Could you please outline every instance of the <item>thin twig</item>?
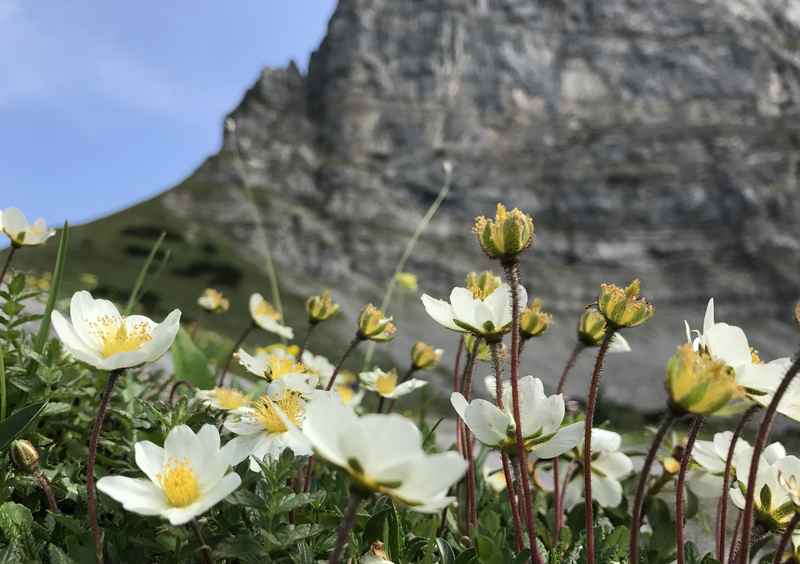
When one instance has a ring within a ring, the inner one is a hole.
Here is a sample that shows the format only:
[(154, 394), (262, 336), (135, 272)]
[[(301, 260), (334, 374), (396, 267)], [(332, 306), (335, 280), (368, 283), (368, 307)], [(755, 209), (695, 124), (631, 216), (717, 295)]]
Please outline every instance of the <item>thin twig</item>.
[(220, 373), (217, 378), (217, 387), (224, 387), (225, 377), (228, 371), (231, 362), (235, 354), (253, 329), (257, 326), (251, 321), (240, 335), (239, 337), (233, 346)]
[(676, 536), (677, 564), (685, 564), (684, 529), (684, 496), (685, 480), (693, 448), (698, 434), (702, 426), (704, 419), (701, 415), (696, 415), (690, 429), (685, 448), (682, 454), (676, 489)]
[(340, 561), (340, 557), (350, 532), (354, 524), (357, 511), (363, 497), (361, 493), (352, 488), (349, 501), (342, 519), (341, 525), (338, 532), (336, 544), (333, 551), (330, 556), (329, 560), (329, 564), (336, 564)]
[(204, 560), (205, 564), (213, 564), (213, 561), (211, 549), (205, 539), (200, 526), (196, 519), (192, 519), (191, 522), (192, 527), (201, 544), (200, 550)]

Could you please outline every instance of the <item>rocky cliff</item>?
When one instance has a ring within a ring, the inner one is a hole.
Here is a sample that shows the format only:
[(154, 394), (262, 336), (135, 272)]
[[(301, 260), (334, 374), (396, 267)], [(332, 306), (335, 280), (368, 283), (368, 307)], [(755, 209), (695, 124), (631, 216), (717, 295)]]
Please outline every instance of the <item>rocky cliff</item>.
[[(470, 270), (489, 267), (469, 232), (474, 215), (491, 213), (497, 200), (529, 211), (536, 219), (537, 245), (523, 260), (523, 277), (532, 294), (541, 296), (558, 321), (554, 330), (525, 353), (529, 373), (554, 378), (572, 345), (575, 318), (603, 280), (624, 282), (637, 275), (658, 311), (653, 324), (628, 335), (637, 352), (611, 361), (606, 396), (644, 408), (661, 405), (662, 365), (683, 337), (683, 318), (699, 326), (708, 296), (716, 296), (719, 316), (744, 325), (765, 357), (792, 352), (796, 339), (789, 321), (800, 277), (800, 236), (798, 196), (800, 131), (800, 2), (796, 0), (603, 0), (341, 0), (305, 75), (295, 66), (265, 70), (233, 113), (248, 182), (254, 187), (287, 293), (298, 295), (331, 285), (351, 316), (367, 298), (376, 300), (408, 237), (442, 185), (442, 159), (454, 162), (453, 191), (421, 241), (407, 269), (419, 274), (422, 290), (442, 296)], [(239, 256), (258, 265), (259, 243), (253, 240), (252, 216), (233, 167), (233, 142), (228, 134), (219, 153), (206, 161), (190, 178), (151, 204), (192, 237), (236, 241)], [(421, 337), (452, 348), (455, 339), (427, 321), (416, 297), (407, 297), (398, 311), (404, 336), (392, 349), (403, 364), (412, 338)], [(135, 208), (119, 217), (135, 225), (138, 221)], [(583, 387), (588, 357), (573, 385)], [(227, 288), (245, 294), (250, 288)]]

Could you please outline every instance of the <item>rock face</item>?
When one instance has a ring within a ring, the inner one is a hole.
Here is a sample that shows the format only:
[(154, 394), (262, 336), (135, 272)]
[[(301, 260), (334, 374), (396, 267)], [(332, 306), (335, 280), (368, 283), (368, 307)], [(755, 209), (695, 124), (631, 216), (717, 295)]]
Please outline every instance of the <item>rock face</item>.
[[(558, 321), (555, 330), (525, 351), (529, 372), (555, 379), (574, 341), (574, 320), (602, 281), (625, 282), (636, 275), (658, 311), (652, 325), (629, 333), (635, 353), (611, 361), (605, 396), (644, 408), (661, 406), (663, 363), (683, 338), (683, 318), (699, 327), (707, 298), (715, 295), (719, 317), (743, 325), (765, 358), (791, 353), (796, 339), (789, 321), (800, 275), (798, 181), (800, 177), (800, 0), (603, 0), (341, 0), (305, 76), (295, 67), (265, 70), (233, 113), (248, 182), (253, 185), (287, 292), (299, 294), (331, 285), (352, 315), (363, 301), (377, 299), (410, 234), (442, 185), (442, 159), (454, 162), (453, 191), (421, 241), (408, 266), (426, 292), (442, 296), (470, 270), (490, 267), (470, 233), (473, 216), (492, 213), (498, 200), (531, 212), (536, 220), (537, 243), (523, 260), (523, 278), (531, 293), (541, 296)], [(236, 238), (247, 252), (263, 252), (252, 236), (252, 213), (237, 182), (232, 139), (227, 134), (220, 153), (203, 164), (189, 180), (161, 197), (166, 211), (202, 229)], [(416, 297), (407, 297), (397, 310), (406, 338), (395, 345), (398, 363), (406, 363), (407, 345), (416, 336), (452, 347), (455, 338), (427, 321)], [(585, 387), (588, 356), (573, 382), (573, 391)]]

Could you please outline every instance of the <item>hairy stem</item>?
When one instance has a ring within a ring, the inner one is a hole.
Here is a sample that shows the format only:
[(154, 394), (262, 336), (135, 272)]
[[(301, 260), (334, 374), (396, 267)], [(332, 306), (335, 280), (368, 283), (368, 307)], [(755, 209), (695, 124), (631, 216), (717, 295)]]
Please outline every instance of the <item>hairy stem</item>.
[(192, 527), (201, 545), (200, 550), (205, 564), (213, 564), (213, 561), (211, 548), (206, 541), (203, 534), (200, 526), (196, 519), (192, 519), (191, 522)]
[(685, 564), (684, 531), (684, 495), (685, 481), (691, 455), (697, 436), (702, 426), (704, 419), (701, 415), (696, 415), (693, 420), (689, 433), (686, 446), (682, 454), (676, 489), (676, 536), (677, 564)]
[(795, 512), (791, 520), (781, 538), (775, 553), (773, 560), (773, 564), (780, 564), (782, 561), (782, 557), (788, 546), (792, 536), (792, 534), (800, 521), (800, 512)]
[(37, 471), (34, 475), (47, 500), (50, 511), (54, 513), (59, 513), (60, 511), (51, 487), (49, 482), (46, 477), (41, 471)]
[[(518, 552), (522, 550), (523, 546), (523, 541), (521, 523), (520, 517), (516, 500), (513, 492), (509, 462), (507, 453), (501, 452), (504, 476), (507, 486), (507, 490), (510, 508), (512, 515), (514, 527), (516, 548)], [(495, 374), (496, 396), (496, 402), (499, 409), (504, 411), (502, 372), (502, 364), (500, 355), (502, 343), (499, 341), (490, 345)]]
[(349, 356), (364, 339), (359, 332), (350, 343), (337, 364), (326, 387), (326, 391), (330, 391), (333, 387), (336, 379), (343, 365)]
[(723, 485), (719, 505), (719, 514), (717, 522), (717, 559), (722, 563), (725, 552), (725, 540), (726, 532), (727, 512), (733, 457), (737, 443), (746, 424), (761, 407), (760, 405), (754, 404), (743, 414), (734, 431), (726, 457), (726, 462), (723, 477)]
[(740, 539), (738, 538), (738, 534), (741, 527), (742, 517), (743, 513), (740, 511), (736, 520), (732, 537), (734, 542), (732, 542), (729, 552), (727, 563), (732, 564), (735, 562), (735, 558), (738, 552), (740, 545)]
[[(466, 528), (467, 536), (473, 526), (477, 524), (476, 489), (476, 481), (475, 462), (473, 454), (471, 433), (469, 429), (466, 425), (462, 425), (462, 437), (464, 453), (468, 465), (466, 477), (466, 489), (467, 493), (466, 514)], [(471, 398), (472, 384), (475, 362), (478, 354), (481, 338), (476, 337), (471, 351), (469, 352), (461, 379), (461, 392), (468, 402)]]
[(643, 464), (640, 475), (633, 507), (632, 519), (630, 529), (629, 554), (630, 564), (638, 564), (639, 560), (639, 537), (641, 525), (642, 513), (647, 483), (652, 466), (659, 448), (665, 436), (677, 419), (676, 415), (670, 409), (664, 416), (660, 424)]
[(255, 328), (255, 324), (251, 321), (239, 337), (233, 346), (220, 373), (217, 378), (217, 387), (224, 387), (224, 381), (232, 360), (235, 354), (253, 329)]
[(572, 369), (573, 369), (580, 354), (586, 347), (582, 342), (578, 342), (570, 355), (560, 377), (556, 393), (558, 394), (563, 393), (567, 378)]
[(583, 468), (585, 509), (586, 549), (587, 564), (594, 564), (593, 500), (591, 478), (591, 444), (593, 421), (604, 360), (616, 330), (609, 325), (597, 355), (588, 394), (584, 430)]
[(93, 428), (91, 433), (87, 465), (87, 509), (90, 527), (92, 531), (96, 552), (96, 563), (102, 564), (104, 560), (103, 556), (102, 535), (98, 522), (94, 470), (97, 453), (98, 440), (107, 411), (114, 385), (122, 373), (122, 370), (115, 370), (109, 373), (106, 385), (101, 398)]
[(763, 417), (753, 449), (752, 458), (748, 479), (745, 506), (742, 519), (741, 548), (739, 562), (746, 564), (749, 560), (749, 556), (753, 523), (753, 512), (756, 481), (760, 459), (770, 433), (773, 420), (779, 404), (786, 392), (790, 384), (800, 369), (800, 354), (798, 354), (777, 389)]
[(308, 328), (302, 342), (298, 355), (298, 360), (301, 360), (303, 353), (306, 349), (309, 342), (311, 336), (318, 324), (317, 322), (309, 322)]
[(342, 519), (338, 533), (335, 547), (329, 558), (329, 564), (336, 564), (340, 561), (340, 557), (348, 538), (350, 532), (354, 524), (358, 508), (364, 495), (352, 488), (350, 495), (349, 502)]
[[(529, 539), (532, 559), (535, 564), (544, 564), (536, 540), (536, 533), (528, 474), (526, 469), (527, 455), (522, 435), (519, 390), (518, 380), (519, 382), (520, 322), (520, 310), (519, 289), (520, 275), (518, 258), (514, 258), (503, 263), (507, 281), (510, 287), (512, 302), (511, 351), (511, 363), (512, 412), (515, 423), (516, 447), (516, 461), (520, 468), (522, 492), (522, 499), (524, 503), (524, 513)], [(594, 564), (590, 562), (586, 564)]]

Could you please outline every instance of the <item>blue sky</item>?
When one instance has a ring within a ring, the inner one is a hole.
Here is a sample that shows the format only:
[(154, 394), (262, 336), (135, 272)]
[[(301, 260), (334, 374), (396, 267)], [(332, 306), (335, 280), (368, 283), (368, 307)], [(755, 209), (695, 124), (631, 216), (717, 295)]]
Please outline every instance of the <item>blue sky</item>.
[(292, 58), (305, 70), (310, 53), (320, 43), (336, 0), (237, 0), (233, 3), (208, 0), (141, 0), (134, 2), (83, 0), (0, 0), (0, 207), (19, 206), (28, 216), (43, 216), (50, 222), (81, 222), (121, 209), (166, 189), (183, 178), (219, 147), (223, 115), (233, 108), (264, 66), (284, 66)]

